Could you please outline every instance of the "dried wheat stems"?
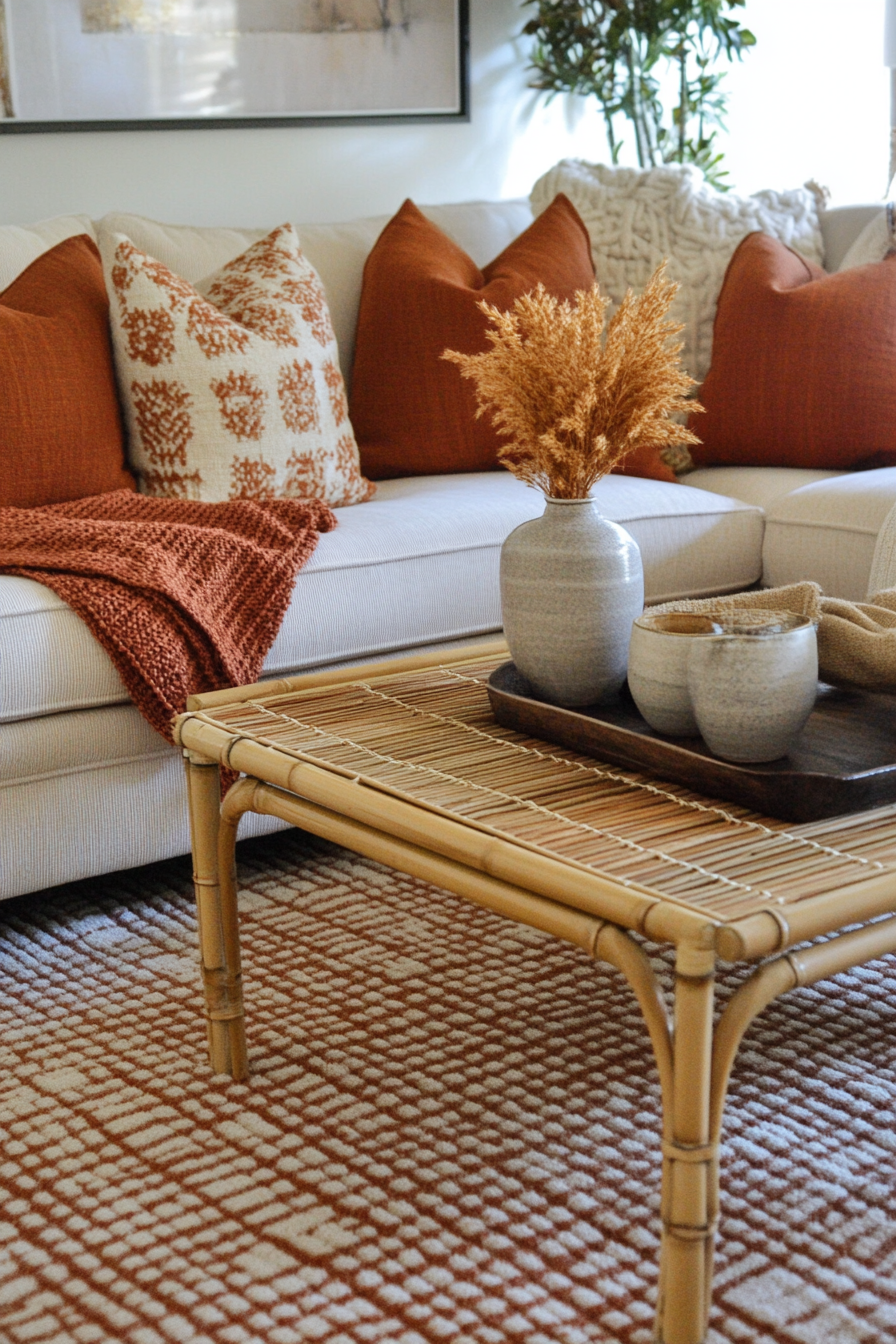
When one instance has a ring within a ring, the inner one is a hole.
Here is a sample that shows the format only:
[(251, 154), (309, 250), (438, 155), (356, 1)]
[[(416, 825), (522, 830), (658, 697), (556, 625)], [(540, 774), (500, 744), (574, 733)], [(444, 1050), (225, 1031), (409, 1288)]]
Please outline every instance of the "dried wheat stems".
[(506, 314), (484, 302), (479, 305), (494, 328), (487, 333), (492, 349), (474, 356), (446, 349), (443, 356), (475, 383), (479, 415), (490, 412), (497, 431), (508, 439), (497, 457), (514, 475), (557, 499), (585, 498), (596, 481), (637, 449), (700, 442), (691, 431), (673, 417), (703, 408), (686, 397), (695, 384), (680, 364), (681, 343), (674, 340), (683, 328), (667, 316), (678, 286), (667, 280), (663, 262), (639, 297), (629, 290), (604, 333), (607, 305), (598, 285), (576, 295), (574, 303), (555, 298), (541, 285), (518, 300)]

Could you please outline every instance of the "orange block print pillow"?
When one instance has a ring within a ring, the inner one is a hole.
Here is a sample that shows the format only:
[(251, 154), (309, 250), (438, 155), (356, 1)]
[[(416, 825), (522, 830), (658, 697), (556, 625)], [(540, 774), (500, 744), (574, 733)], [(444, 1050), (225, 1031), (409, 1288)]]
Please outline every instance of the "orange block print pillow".
[(131, 463), (144, 494), (217, 502), (224, 500), (317, 497), (337, 507), (367, 500), (376, 488), (361, 475), (331, 321), (320, 279), (303, 254), (294, 227), (285, 224), (194, 287), (117, 233), (103, 243), (104, 258), (112, 301), (112, 328), (118, 378), (128, 425)]

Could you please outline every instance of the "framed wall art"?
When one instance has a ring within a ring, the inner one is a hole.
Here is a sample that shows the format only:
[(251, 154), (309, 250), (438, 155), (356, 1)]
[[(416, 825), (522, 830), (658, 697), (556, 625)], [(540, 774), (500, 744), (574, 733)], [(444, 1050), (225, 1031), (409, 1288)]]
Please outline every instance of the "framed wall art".
[(468, 0), (0, 0), (0, 132), (176, 128), (468, 119)]

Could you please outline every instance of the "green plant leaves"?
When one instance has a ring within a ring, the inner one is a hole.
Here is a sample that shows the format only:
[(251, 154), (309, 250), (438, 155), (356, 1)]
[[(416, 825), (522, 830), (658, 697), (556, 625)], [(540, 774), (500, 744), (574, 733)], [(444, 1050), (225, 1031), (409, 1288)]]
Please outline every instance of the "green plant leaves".
[(620, 116), (631, 123), (639, 165), (644, 168), (670, 162), (692, 163), (701, 168), (708, 180), (724, 191), (727, 187), (716, 137), (725, 124), (726, 98), (721, 86), (724, 76), (717, 63), (740, 58), (757, 40), (730, 12), (743, 7), (746, 0), (523, 0), (536, 14), (524, 24), (523, 32), (534, 39), (530, 56), (531, 86), (552, 95), (563, 92), (595, 97), (601, 106), (613, 163), (618, 162), (622, 146), (617, 120)]

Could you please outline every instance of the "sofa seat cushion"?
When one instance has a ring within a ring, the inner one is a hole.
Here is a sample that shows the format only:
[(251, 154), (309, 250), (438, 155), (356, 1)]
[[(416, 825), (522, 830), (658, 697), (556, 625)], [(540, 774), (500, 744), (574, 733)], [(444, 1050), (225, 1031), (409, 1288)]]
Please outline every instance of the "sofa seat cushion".
[(47, 779), (121, 763), (166, 757), (175, 749), (161, 737), (132, 705), (126, 703), (66, 714), (50, 715), (3, 725), (0, 729), (0, 789), (31, 784)]
[[(131, 868), (190, 852), (190, 840), (182, 755), (151, 729), (134, 705), (124, 704), (0, 725), (0, 814), (3, 824), (3, 843), (0, 847), (0, 900), (108, 872)], [(252, 813), (240, 822), (240, 839), (285, 828), (286, 822)]]
[(803, 486), (842, 475), (840, 471), (803, 468), (726, 466), (699, 468), (688, 473), (681, 479), (689, 486), (728, 496), (759, 507), (767, 512), (780, 499)]
[[(288, 613), (265, 663), (265, 674), (276, 675), (499, 630), (501, 625), (498, 573), (501, 543), (515, 526), (543, 512), (543, 497), (502, 470), (497, 472), (397, 479), (382, 484), (371, 502), (336, 510), (340, 527), (321, 537), (314, 555), (299, 575)], [(759, 579), (764, 515), (754, 506), (686, 486), (613, 475), (598, 483), (594, 495), (606, 516), (627, 526), (642, 548), (648, 599), (654, 601), (742, 589)], [(0, 576), (0, 722), (127, 701), (126, 691), (107, 656), (70, 609), (48, 589), (30, 580)]]
[(763, 553), (763, 584), (776, 587), (806, 579), (819, 583), (826, 594), (854, 601), (866, 599), (877, 540), (886, 517), (896, 505), (896, 466), (846, 474), (805, 485), (779, 499), (769, 509)]

